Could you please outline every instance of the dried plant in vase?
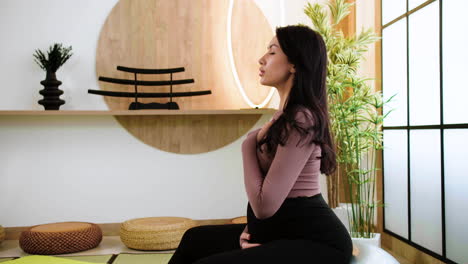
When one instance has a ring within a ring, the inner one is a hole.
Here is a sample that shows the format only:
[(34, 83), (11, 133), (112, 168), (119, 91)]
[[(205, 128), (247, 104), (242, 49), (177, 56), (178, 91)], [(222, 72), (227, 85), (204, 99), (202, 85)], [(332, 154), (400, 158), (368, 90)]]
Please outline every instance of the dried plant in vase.
[(58, 97), (64, 92), (57, 87), (63, 83), (56, 79), (56, 72), (72, 55), (71, 51), (73, 47), (63, 47), (62, 44), (56, 43), (54, 45), (50, 46), (46, 56), (41, 50), (36, 50), (34, 56), (34, 60), (46, 73), (46, 79), (40, 82), (45, 88), (38, 93), (44, 96), (44, 99), (39, 100), (38, 103), (44, 106), (45, 110), (59, 110), (59, 107), (66, 102)]

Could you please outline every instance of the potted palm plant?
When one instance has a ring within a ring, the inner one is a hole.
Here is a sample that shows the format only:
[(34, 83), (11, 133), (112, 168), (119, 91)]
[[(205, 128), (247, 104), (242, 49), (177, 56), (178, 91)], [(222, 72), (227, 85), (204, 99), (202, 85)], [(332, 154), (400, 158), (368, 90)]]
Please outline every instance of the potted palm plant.
[(45, 110), (59, 110), (60, 105), (62, 105), (66, 102), (58, 97), (64, 92), (57, 87), (63, 83), (56, 79), (56, 72), (72, 55), (71, 51), (73, 47), (63, 47), (62, 44), (56, 43), (52, 46), (50, 46), (46, 56), (41, 50), (36, 50), (33, 55), (35, 59), (34, 60), (46, 73), (46, 79), (40, 82), (44, 87), (39, 93), (44, 96), (44, 99), (39, 100), (38, 103), (44, 106)]
[(357, 71), (368, 46), (381, 38), (371, 29), (364, 30), (357, 36), (344, 36), (343, 32), (338, 28), (338, 24), (350, 13), (349, 8), (354, 3), (348, 3), (344, 0), (336, 0), (326, 3), (329, 12), (325, 12), (325, 5), (308, 3), (304, 9), (305, 14), (310, 18), (314, 29), (322, 35), (327, 46), (328, 64), (327, 82), (329, 101), (329, 111), (331, 122), (331, 129), (336, 143), (338, 167), (334, 175), (327, 177), (328, 195), (328, 201), (331, 208), (338, 208), (340, 176), (344, 178), (345, 184), (348, 188), (347, 199), (351, 204), (341, 204), (347, 215), (347, 226), (353, 239), (366, 238), (378, 238), (376, 244), (380, 245), (380, 236), (374, 232), (375, 224), (375, 211), (378, 206), (383, 206), (375, 197), (376, 160), (376, 151), (382, 148), (382, 137), (381, 126), (385, 117), (381, 113), (382, 106), (388, 102), (383, 102), (382, 93), (373, 91), (368, 82), (371, 78), (365, 78), (358, 75)]

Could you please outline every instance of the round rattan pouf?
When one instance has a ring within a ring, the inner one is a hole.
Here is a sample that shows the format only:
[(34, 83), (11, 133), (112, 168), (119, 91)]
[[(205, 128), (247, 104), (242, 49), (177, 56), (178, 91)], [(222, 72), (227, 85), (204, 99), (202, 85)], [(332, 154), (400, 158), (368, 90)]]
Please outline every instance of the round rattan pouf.
[(247, 217), (245, 216), (240, 216), (242, 217), (238, 217), (231, 219), (231, 223), (234, 224), (242, 224), (247, 223)]
[(0, 244), (4, 241), (5, 237), (5, 233), (4, 229), (0, 224)]
[(121, 224), (120, 233), (121, 241), (129, 248), (140, 250), (168, 250), (177, 248), (184, 233), (189, 229), (196, 226), (196, 222), (191, 219), (178, 217), (149, 217), (145, 218), (139, 218), (126, 221)]
[(30, 254), (53, 255), (78, 252), (94, 248), (102, 241), (102, 232), (99, 226), (93, 223), (79, 222), (62, 222), (60, 223), (55, 223), (33, 226), (22, 232), (20, 236), (19, 243), (20, 247), (26, 252)]

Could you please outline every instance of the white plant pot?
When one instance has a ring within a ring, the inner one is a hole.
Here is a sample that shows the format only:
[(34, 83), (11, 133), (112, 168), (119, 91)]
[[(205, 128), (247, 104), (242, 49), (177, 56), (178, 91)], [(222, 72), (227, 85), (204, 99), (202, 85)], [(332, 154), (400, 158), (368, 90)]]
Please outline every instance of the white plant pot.
[[(350, 215), (351, 215), (352, 206), (348, 203), (340, 203), (340, 206), (332, 209), (333, 211), (341, 221), (349, 232), (350, 232), (348, 216), (348, 210)], [(381, 247), (381, 237), (379, 233), (373, 233), (375, 237), (371, 238), (353, 238), (352, 236), (353, 244), (355, 241), (359, 241), (359, 243), (365, 243), (371, 245), (378, 246), (376, 247)]]
[(351, 238), (354, 245), (360, 245), (365, 244), (375, 246), (380, 248), (381, 246), (381, 237), (380, 233), (370, 233), (374, 235), (374, 237), (370, 238), (355, 238), (353, 237)]
[(353, 238), (353, 243), (357, 248), (359, 252), (358, 252), (357, 256), (353, 256), (351, 260), (350, 264), (399, 264), (399, 262), (390, 254), (384, 250), (379, 247), (369, 244), (361, 239), (357, 239)]

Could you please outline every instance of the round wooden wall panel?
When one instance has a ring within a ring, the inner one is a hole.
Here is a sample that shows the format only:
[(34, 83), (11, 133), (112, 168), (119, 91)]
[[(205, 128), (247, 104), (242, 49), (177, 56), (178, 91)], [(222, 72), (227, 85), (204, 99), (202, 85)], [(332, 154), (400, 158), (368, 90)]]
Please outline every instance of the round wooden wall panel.
[[(184, 79), (195, 79), (193, 84), (173, 85), (173, 92), (211, 90), (212, 94), (199, 96), (172, 98), (184, 110), (213, 109), (211, 110), (249, 108), (236, 82), (237, 77), (248, 98), (255, 104), (261, 104), (267, 97), (271, 88), (260, 85), (258, 73), (259, 64), (258, 60), (266, 51), (267, 46), (274, 34), (269, 24), (261, 11), (252, 0), (233, 0), (233, 5), (230, 13), (231, 0), (120, 0), (112, 10), (102, 28), (99, 38), (96, 57), (96, 76), (133, 80), (135, 75), (116, 70), (117, 65), (138, 68), (155, 68), (159, 69), (184, 67), (186, 71), (173, 74), (173, 80)], [(215, 150), (229, 144), (248, 132), (262, 115), (243, 114), (245, 115), (178, 115), (156, 116), (120, 116), (116, 118), (130, 133), (147, 144), (168, 152), (190, 154), (201, 153)], [(110, 110), (126, 110), (134, 98), (112, 97), (103, 97)], [(134, 92), (134, 87), (130, 85), (113, 84), (99, 81), (100, 90)], [(170, 74), (138, 74), (138, 80), (170, 80)], [(170, 86), (138, 86), (138, 92), (170, 92)], [(147, 103), (151, 102), (166, 103), (170, 98), (139, 98), (140, 102)], [(231, 37), (230, 46), (228, 40), (229, 32)], [(231, 23), (230, 31), (227, 27)]]

